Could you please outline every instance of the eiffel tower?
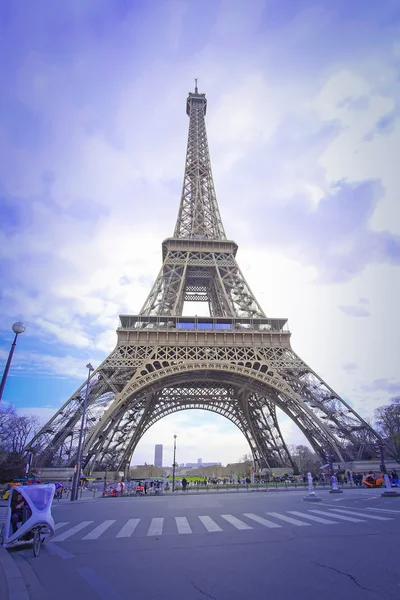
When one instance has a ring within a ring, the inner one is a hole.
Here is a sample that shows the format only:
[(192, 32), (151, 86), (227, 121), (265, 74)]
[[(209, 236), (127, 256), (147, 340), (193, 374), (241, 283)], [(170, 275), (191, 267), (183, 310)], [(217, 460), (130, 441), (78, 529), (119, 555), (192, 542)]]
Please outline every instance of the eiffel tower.
[[(112, 352), (31, 441), (27, 448), (33, 455), (35, 466), (75, 466), (83, 400), (87, 392), (87, 416), (83, 463), (88, 473), (106, 468), (127, 472), (136, 446), (147, 430), (166, 415), (188, 409), (203, 409), (223, 415), (238, 427), (248, 442), (257, 469), (272, 469), (279, 466), (297, 468), (281, 432), (277, 417), (276, 407), (293, 420), (323, 461), (329, 456), (343, 465), (348, 461), (370, 457), (371, 442), (377, 437), (369, 425), (292, 350), (287, 320), (267, 317), (253, 294), (236, 261), (238, 245), (226, 237), (217, 202), (212, 174), (205, 122), (207, 103), (205, 93), (198, 93), (197, 80), (195, 90), (189, 93), (186, 104), (189, 126), (185, 170), (180, 204), (174, 235), (162, 242), (162, 267), (139, 315), (120, 315), (117, 344)], [(184, 302), (208, 302), (209, 317), (183, 316)]]

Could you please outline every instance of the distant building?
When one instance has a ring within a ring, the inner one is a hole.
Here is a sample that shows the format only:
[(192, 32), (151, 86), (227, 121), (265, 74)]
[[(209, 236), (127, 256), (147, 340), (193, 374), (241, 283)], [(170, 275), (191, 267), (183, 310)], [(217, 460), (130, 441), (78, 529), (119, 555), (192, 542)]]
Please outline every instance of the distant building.
[(222, 466), (220, 462), (200, 462), (195, 463), (186, 463), (185, 467), (188, 468), (199, 468), (215, 466)]
[(162, 444), (159, 444), (155, 445), (155, 451), (154, 466), (162, 468), (163, 464), (163, 446)]
[(198, 461), (197, 462), (199, 467), (203, 466), (202, 465), (202, 458), (198, 458)]

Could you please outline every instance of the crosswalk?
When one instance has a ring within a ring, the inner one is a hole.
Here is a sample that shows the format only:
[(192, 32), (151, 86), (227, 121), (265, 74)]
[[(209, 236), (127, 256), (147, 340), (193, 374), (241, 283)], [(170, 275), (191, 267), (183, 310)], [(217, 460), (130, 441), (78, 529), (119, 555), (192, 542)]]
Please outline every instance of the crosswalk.
[(373, 521), (380, 522), (391, 521), (400, 516), (400, 510), (396, 510), (373, 508), (358, 509), (329, 507), (324, 506), (318, 509), (314, 508), (302, 511), (266, 512), (261, 515), (252, 513), (231, 514), (190, 516), (164, 517), (132, 518), (122, 523), (114, 519), (108, 519), (98, 523), (90, 520), (71, 525), (66, 521), (56, 523), (56, 533), (52, 540), (54, 542), (61, 542), (73, 540), (97, 540), (102, 537), (108, 539), (113, 538), (150, 537), (175, 534), (180, 535), (188, 535), (196, 533), (216, 533), (239, 530), (281, 529), (285, 527), (304, 527), (328, 525), (340, 525), (344, 520), (348, 523), (367, 523)]

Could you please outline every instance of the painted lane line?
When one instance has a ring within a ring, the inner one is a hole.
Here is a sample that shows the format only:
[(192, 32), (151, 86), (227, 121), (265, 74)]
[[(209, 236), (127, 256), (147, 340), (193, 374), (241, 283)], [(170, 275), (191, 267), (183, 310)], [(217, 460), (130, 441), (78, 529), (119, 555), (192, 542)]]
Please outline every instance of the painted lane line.
[(310, 523), (306, 523), (279, 513), (271, 512), (267, 512), (266, 514), (290, 523), (297, 526), (310, 526)]
[[(360, 519), (352, 518), (347, 516), (334, 514), (334, 518), (337, 519), (352, 522), (357, 522), (357, 523), (361, 522), (365, 522), (364, 520)], [(315, 513), (320, 515), (327, 516), (332, 518), (333, 517), (332, 513), (322, 511), (318, 510), (309, 510), (309, 512)]]
[(129, 519), (121, 529), (117, 535), (116, 538), (121, 538), (130, 537), (136, 528), (140, 520), (141, 519)]
[(175, 517), (175, 519), (179, 535), (180, 534), (191, 534), (192, 532), (191, 528), (186, 518), (184, 517)]
[(393, 520), (393, 518), (391, 517), (385, 517), (368, 514), (363, 513), (354, 511), (355, 510), (337, 509), (330, 509), (332, 512), (336, 513), (336, 512), (348, 514), (376, 520), (384, 521)]
[(59, 535), (53, 538), (52, 537), (52, 542), (58, 542), (63, 541), (67, 539), (84, 528), (93, 523), (93, 521), (84, 521), (79, 524), (71, 528)]
[(98, 539), (102, 533), (103, 533), (116, 521), (114, 520), (105, 520), (105, 521), (95, 528), (85, 536), (84, 535), (83, 540), (94, 539)]
[(325, 519), (323, 518), (310, 515), (296, 511), (287, 511), (291, 514), (307, 519), (320, 523), (325, 524), (338, 524), (338, 522), (336, 521)]
[(147, 535), (147, 536), (151, 536), (162, 535), (164, 518), (153, 518), (150, 525)]
[(281, 528), (282, 526), (252, 513), (243, 513), (244, 516), (252, 520), (261, 524), (266, 527), (271, 528)]
[(70, 522), (60, 522), (55, 524), (55, 530), (57, 530), (64, 526), (68, 524)]
[(69, 559), (74, 558), (75, 555), (70, 553), (66, 551), (62, 548), (51, 542), (47, 542), (45, 545), (45, 549), (52, 555), (57, 555), (61, 557), (63, 559)]
[(201, 521), (208, 532), (213, 532), (222, 531), (221, 527), (212, 519), (208, 516), (198, 516), (199, 520)]
[(236, 528), (240, 530), (251, 529), (252, 529), (252, 527), (230, 514), (226, 514), (228, 515), (221, 515), (222, 519), (223, 518), (231, 524)]

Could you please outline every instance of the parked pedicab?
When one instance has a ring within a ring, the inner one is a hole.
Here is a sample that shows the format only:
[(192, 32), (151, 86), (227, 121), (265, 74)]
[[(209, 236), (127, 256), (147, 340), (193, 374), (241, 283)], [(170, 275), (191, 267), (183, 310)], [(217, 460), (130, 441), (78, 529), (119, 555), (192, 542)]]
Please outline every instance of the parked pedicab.
[(10, 493), (8, 503), (5, 520), (0, 535), (0, 545), (6, 548), (10, 548), (29, 544), (33, 544), (33, 553), (35, 557), (39, 555), (41, 545), (45, 539), (54, 534), (55, 528), (54, 522), (51, 512), (51, 507), (55, 491), (55, 484), (19, 486)]
[(123, 495), (125, 486), (123, 482), (118, 482), (114, 481), (107, 484), (106, 485), (103, 490), (103, 496), (106, 497), (114, 497), (121, 496)]
[(362, 482), (365, 487), (372, 488), (381, 487), (384, 483), (384, 478), (382, 474), (378, 473), (369, 473), (368, 475), (364, 476)]

